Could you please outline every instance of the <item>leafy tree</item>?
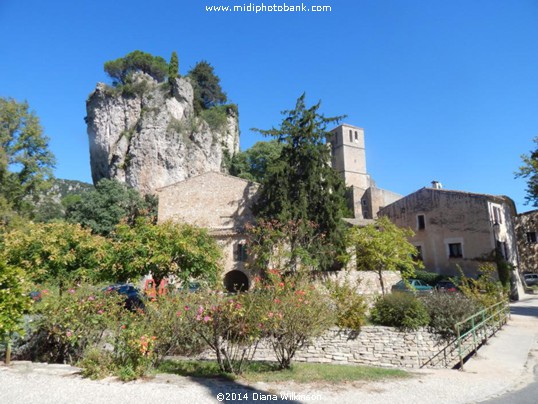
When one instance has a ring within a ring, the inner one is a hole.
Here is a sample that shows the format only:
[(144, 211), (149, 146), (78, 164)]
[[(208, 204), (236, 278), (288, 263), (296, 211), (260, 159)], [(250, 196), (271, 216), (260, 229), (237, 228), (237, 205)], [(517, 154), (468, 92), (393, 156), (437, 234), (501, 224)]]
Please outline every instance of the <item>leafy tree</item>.
[(34, 210), (33, 203), (39, 199), (40, 192), (49, 187), (55, 162), (54, 156), (49, 149), (49, 138), (43, 134), (43, 130), (35, 113), (29, 110), (29, 105), (25, 102), (19, 103), (11, 98), (0, 98), (0, 209), (0, 224), (4, 224), (16, 212), (22, 215), (31, 216)]
[(194, 92), (194, 110), (198, 113), (205, 109), (208, 109), (214, 106), (226, 103), (227, 97), (220, 85), (220, 78), (215, 75), (213, 66), (205, 60), (197, 63), (193, 69), (187, 74), (191, 79)]
[(179, 63), (177, 53), (174, 51), (171, 56), (170, 62), (168, 66), (168, 79), (170, 83), (172, 83), (178, 78), (179, 74)]
[(30, 308), (30, 301), (25, 273), (19, 268), (6, 264), (4, 260), (0, 258), (0, 340), (4, 341), (6, 346), (5, 363), (9, 365), (11, 353), (11, 338), (13, 333), (18, 332), (22, 332), (21, 321), (22, 317)]
[(104, 70), (114, 81), (114, 85), (120, 84), (121, 85), (128, 83), (133, 73), (139, 71), (147, 74), (159, 82), (163, 82), (168, 73), (168, 64), (162, 57), (153, 55), (137, 50), (135, 50), (124, 57), (104, 63)]
[(532, 203), (533, 207), (538, 207), (538, 137), (535, 137), (533, 140), (536, 145), (536, 149), (530, 153), (530, 155), (521, 155), (524, 165), (520, 167), (518, 172), (516, 174), (516, 178), (527, 178), (526, 203)]
[(188, 225), (169, 222), (156, 225), (149, 223), (147, 219), (139, 218), (133, 227), (123, 224), (117, 226), (114, 236), (115, 242), (113, 263), (108, 267), (114, 272), (109, 276), (121, 281), (138, 278), (151, 272), (154, 278), (158, 283), (163, 277), (174, 275), (184, 282), (188, 282), (192, 279), (197, 279), (213, 285), (219, 280), (220, 269), (221, 251), (213, 238), (203, 229)]
[(157, 203), (155, 197), (147, 196), (144, 198), (135, 190), (115, 180), (103, 179), (96, 186), (95, 190), (82, 194), (79, 201), (73, 201), (66, 207), (66, 217), (69, 222), (76, 223), (80, 223), (82, 226), (90, 228), (94, 233), (106, 236), (110, 234), (121, 220), (124, 220), (132, 225), (137, 217), (147, 215), (151, 217), (155, 220)]
[[(270, 221), (275, 220), (281, 223), (293, 222), (299, 226), (289, 240), (290, 250), (300, 249), (307, 252), (319, 265), (323, 269), (330, 269), (345, 250), (345, 225), (341, 219), (346, 211), (345, 188), (343, 181), (330, 164), (330, 150), (326, 145), (327, 125), (338, 121), (341, 117), (327, 118), (318, 112), (320, 103), (307, 109), (304, 93), (297, 101), (295, 109), (283, 112), (286, 116), (278, 129), (259, 130), (262, 134), (272, 136), (282, 145), (280, 158), (269, 164), (261, 186), (259, 198), (253, 209), (257, 218)], [(298, 262), (291, 261), (291, 270), (297, 269)], [(303, 240), (308, 240), (309, 245), (304, 245)]]
[(99, 278), (101, 270), (105, 264), (108, 244), (104, 238), (91, 234), (90, 230), (83, 229), (79, 225), (61, 222), (47, 224), (35, 223), (29, 223), (23, 228), (14, 230), (4, 235), (2, 242), (2, 256), (8, 265), (22, 268), (34, 283), (51, 283), (63, 287), (74, 282), (87, 279), (92, 280)]
[(372, 224), (362, 227), (354, 227), (349, 230), (348, 245), (353, 248), (356, 255), (356, 269), (377, 272), (383, 294), (385, 294), (385, 287), (383, 277), (383, 271), (401, 271), (404, 279), (408, 278), (414, 274), (415, 266), (421, 267), (421, 263), (415, 261), (413, 257), (417, 254), (416, 247), (408, 242), (408, 238), (414, 236), (412, 230), (401, 228), (392, 223), (387, 217), (380, 217)]
[(230, 174), (244, 179), (262, 183), (265, 177), (268, 167), (276, 162), (280, 157), (283, 145), (274, 139), (270, 141), (261, 141), (256, 143), (250, 148), (233, 156), (230, 169)]

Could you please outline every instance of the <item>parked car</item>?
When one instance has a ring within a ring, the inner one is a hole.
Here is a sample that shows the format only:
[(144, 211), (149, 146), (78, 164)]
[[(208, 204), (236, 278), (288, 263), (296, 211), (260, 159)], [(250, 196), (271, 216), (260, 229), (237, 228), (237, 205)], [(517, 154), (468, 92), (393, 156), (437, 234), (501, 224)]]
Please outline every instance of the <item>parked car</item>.
[(524, 277), (525, 283), (528, 286), (538, 285), (538, 274), (533, 273), (531, 274), (524, 274)]
[(125, 296), (125, 306), (128, 310), (132, 311), (136, 311), (138, 309), (145, 310), (144, 298), (139, 289), (130, 284), (115, 284), (109, 286), (104, 289), (105, 292), (116, 292), (121, 295)]
[(413, 292), (413, 291), (421, 293), (433, 293), (433, 287), (418, 279), (407, 279), (407, 284), (403, 279), (391, 287), (392, 292)]
[(452, 281), (448, 280), (442, 280), (437, 283), (435, 287), (437, 291), (444, 292), (457, 292), (458, 288)]

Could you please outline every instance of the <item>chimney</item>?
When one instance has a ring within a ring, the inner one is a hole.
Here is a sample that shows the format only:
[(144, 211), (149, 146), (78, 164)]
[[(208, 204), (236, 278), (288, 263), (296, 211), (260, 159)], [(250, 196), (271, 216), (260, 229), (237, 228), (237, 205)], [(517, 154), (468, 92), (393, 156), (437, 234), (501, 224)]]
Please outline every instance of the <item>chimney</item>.
[(435, 180), (431, 182), (433, 190), (434, 189), (442, 189), (442, 185), (439, 181), (435, 181)]

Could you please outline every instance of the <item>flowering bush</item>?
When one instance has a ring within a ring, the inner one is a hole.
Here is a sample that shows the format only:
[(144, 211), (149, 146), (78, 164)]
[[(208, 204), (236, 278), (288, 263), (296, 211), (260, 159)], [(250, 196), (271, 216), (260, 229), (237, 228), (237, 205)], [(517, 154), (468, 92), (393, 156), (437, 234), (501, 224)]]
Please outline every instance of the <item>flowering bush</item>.
[(84, 352), (88, 347), (95, 346), (104, 341), (106, 331), (115, 325), (124, 314), (123, 303), (123, 298), (116, 294), (106, 294), (98, 288), (86, 286), (80, 286), (69, 289), (61, 295), (54, 291), (45, 289), (41, 291), (42, 301), (34, 305), (37, 316), (34, 333), (30, 342), (31, 347), (30, 358), (40, 360), (59, 363), (63, 362), (74, 363), (81, 358)]
[(341, 328), (346, 328), (359, 331), (364, 324), (366, 319), (367, 305), (363, 296), (358, 293), (358, 288), (359, 284), (354, 284), (347, 277), (341, 282), (331, 279), (327, 279), (324, 284), (329, 292), (332, 301), (336, 307), (336, 325)]
[(261, 313), (259, 327), (270, 341), (281, 369), (289, 368), (296, 351), (315, 337), (327, 330), (334, 322), (334, 312), (327, 296), (318, 291), (312, 283), (303, 275), (299, 274), (283, 276), (276, 270), (269, 270), (265, 280), (254, 294), (256, 303)]
[(257, 308), (257, 301), (252, 294), (246, 293), (231, 297), (218, 292), (209, 292), (197, 293), (178, 313), (178, 316), (185, 316), (191, 325), (194, 332), (215, 352), (218, 364), (222, 371), (240, 374), (246, 363), (252, 359), (258, 342), (262, 334), (259, 325), (259, 312)]

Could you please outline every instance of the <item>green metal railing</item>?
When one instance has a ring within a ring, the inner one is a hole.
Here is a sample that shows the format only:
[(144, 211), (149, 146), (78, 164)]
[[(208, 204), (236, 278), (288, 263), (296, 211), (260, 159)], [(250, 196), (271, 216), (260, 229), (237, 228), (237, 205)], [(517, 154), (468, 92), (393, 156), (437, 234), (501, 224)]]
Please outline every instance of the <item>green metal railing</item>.
[(454, 327), (456, 335), (456, 339), (455, 343), (457, 347), (459, 358), (460, 370), (463, 370), (464, 359), (472, 352), (476, 353), (479, 346), (487, 342), (488, 338), (494, 335), (508, 320), (510, 313), (510, 308), (508, 302), (503, 301), (488, 307), (460, 322), (456, 323)]

